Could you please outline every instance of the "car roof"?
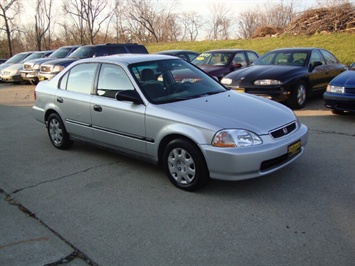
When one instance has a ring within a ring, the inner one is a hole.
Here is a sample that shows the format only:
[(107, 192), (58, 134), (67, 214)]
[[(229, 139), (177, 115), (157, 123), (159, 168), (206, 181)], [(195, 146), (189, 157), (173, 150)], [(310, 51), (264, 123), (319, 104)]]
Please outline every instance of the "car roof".
[(81, 59), (75, 62), (109, 62), (122, 63), (131, 64), (150, 61), (169, 59), (182, 60), (184, 59), (179, 59), (173, 56), (168, 55), (156, 54), (132, 54), (126, 53), (128, 54), (118, 54), (92, 58)]
[(291, 47), (287, 48), (281, 48), (272, 50), (269, 52), (278, 51), (311, 51), (315, 49), (320, 49), (322, 48), (308, 47)]
[(233, 48), (229, 49), (217, 49), (205, 51), (206, 52), (231, 52), (246, 51), (251, 51), (253, 50), (245, 49), (236, 49)]
[(175, 49), (177, 50), (166, 50), (157, 52), (154, 54), (158, 54), (171, 53), (187, 52), (197, 53), (199, 53), (191, 50), (181, 50)]

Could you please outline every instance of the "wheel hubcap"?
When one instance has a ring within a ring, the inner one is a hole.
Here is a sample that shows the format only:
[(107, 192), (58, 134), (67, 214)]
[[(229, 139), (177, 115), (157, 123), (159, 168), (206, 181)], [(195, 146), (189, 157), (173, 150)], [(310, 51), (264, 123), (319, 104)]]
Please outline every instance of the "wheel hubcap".
[(193, 159), (189, 153), (185, 150), (180, 148), (174, 148), (170, 153), (168, 159), (168, 163), (169, 171), (171, 175), (178, 183), (186, 185), (186, 184), (190, 184), (194, 179), (196, 174), (195, 164)]
[(304, 101), (305, 103), (306, 95), (306, 88), (302, 85), (301, 84), (298, 88), (297, 93), (297, 101), (300, 106), (303, 105)]
[(62, 129), (59, 123), (56, 119), (52, 119), (49, 124), (49, 131), (51, 138), (55, 145), (59, 145), (62, 141), (63, 137), (63, 134)]

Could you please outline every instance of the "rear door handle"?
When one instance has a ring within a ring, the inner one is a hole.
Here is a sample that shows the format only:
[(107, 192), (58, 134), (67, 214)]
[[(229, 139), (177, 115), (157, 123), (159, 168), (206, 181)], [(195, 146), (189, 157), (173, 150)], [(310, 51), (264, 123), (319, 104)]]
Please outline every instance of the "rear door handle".
[(58, 97), (57, 98), (57, 102), (62, 103), (64, 102), (63, 99), (64, 98)]
[(93, 109), (98, 112), (102, 112), (102, 107), (98, 105), (94, 105)]

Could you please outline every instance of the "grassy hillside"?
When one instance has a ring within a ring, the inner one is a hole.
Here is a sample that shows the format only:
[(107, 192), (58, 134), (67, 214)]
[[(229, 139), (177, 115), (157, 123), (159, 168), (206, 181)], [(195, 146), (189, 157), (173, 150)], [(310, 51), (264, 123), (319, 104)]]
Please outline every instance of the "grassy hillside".
[(348, 65), (355, 61), (355, 34), (347, 33), (334, 33), (332, 34), (320, 34), (308, 36), (284, 36), (254, 39), (242, 40), (212, 41), (181, 42), (171, 43), (166, 43), (150, 44), (146, 45), (149, 52), (153, 53), (164, 50), (181, 49), (193, 50), (199, 52), (207, 51), (211, 49), (230, 48), (237, 48), (254, 50), (261, 54), (262, 54), (273, 49), (289, 47), (317, 47), (326, 49), (333, 53), (342, 63)]

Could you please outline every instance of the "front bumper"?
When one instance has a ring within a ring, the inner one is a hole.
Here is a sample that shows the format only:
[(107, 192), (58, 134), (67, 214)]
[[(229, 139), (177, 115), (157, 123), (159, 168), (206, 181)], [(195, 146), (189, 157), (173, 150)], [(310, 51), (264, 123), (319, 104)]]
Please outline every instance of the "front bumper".
[(30, 71), (21, 71), (21, 75), (23, 79), (23, 80), (34, 81), (38, 81), (38, 73), (40, 72)]
[(21, 82), (23, 81), (23, 77), (22, 79), (21, 74), (12, 75), (10, 74), (4, 74), (2, 75), (1, 76), (1, 80), (5, 82)]
[(282, 86), (274, 86), (276, 87), (266, 86), (261, 87), (259, 86), (243, 86), (243, 84), (239, 85), (226, 85), (226, 87), (232, 90), (234, 90), (238, 92), (244, 92), (250, 94), (252, 94), (273, 100), (278, 102), (282, 102), (287, 100), (290, 94), (290, 92), (286, 87)]
[[(302, 124), (295, 132), (276, 140), (271, 138), (270, 136), (263, 136), (263, 144), (251, 147), (227, 148), (219, 148), (208, 145), (201, 146), (203, 150), (210, 173), (210, 178), (215, 179), (234, 181), (253, 178), (269, 174), (284, 167), (297, 159), (303, 152), (308, 140), (308, 128)], [(297, 143), (297, 140), (301, 142), (300, 152), (292, 157), (288, 156), (290, 144)]]
[(342, 94), (325, 92), (323, 95), (324, 101), (324, 106), (331, 109), (336, 110), (345, 111), (349, 111), (354, 112), (355, 110), (355, 94), (350, 94), (348, 93)]
[(38, 80), (41, 81), (45, 80), (49, 80), (56, 76), (59, 73), (46, 73), (40, 72), (38, 75)]

